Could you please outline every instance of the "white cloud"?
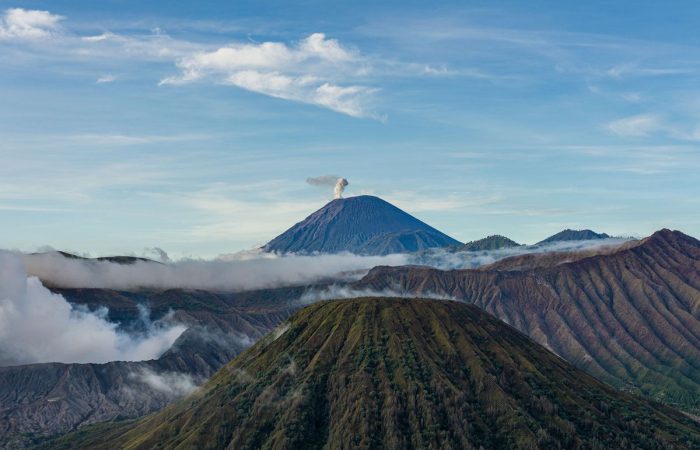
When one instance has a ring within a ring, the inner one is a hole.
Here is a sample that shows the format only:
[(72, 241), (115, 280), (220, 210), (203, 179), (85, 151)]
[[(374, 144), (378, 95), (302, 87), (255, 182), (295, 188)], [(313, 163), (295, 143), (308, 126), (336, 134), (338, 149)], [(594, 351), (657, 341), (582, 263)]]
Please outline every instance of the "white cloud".
[(50, 36), (58, 31), (58, 22), (64, 18), (62, 16), (52, 14), (47, 11), (35, 10), (28, 10), (19, 8), (6, 9), (2, 18), (0, 18), (0, 39), (34, 39), (45, 38)]
[(128, 290), (142, 288), (187, 288), (237, 291), (314, 283), (330, 279), (351, 280), (359, 278), (370, 268), (380, 265), (404, 265), (408, 259), (402, 254), (382, 256), (360, 256), (347, 253), (312, 256), (287, 255), (283, 256), (255, 251), (230, 255), (214, 260), (185, 260), (168, 264), (157, 264), (150, 262), (137, 262), (128, 266), (104, 261), (68, 259), (57, 253), (38, 255), (22, 255), (28, 273), (53, 286), (62, 287), (78, 287), (107, 288)]
[(161, 84), (180, 85), (198, 80), (207, 79), (278, 98), (312, 104), (355, 117), (377, 117), (368, 110), (367, 101), (376, 89), (358, 85), (340, 85), (333, 81), (337, 78), (346, 79), (362, 72), (363, 59), (356, 51), (345, 48), (336, 40), (327, 38), (323, 33), (315, 33), (292, 46), (277, 42), (249, 43), (238, 43), (209, 52), (199, 52), (182, 58), (177, 62), (181, 75), (162, 79)]
[[(296, 302), (302, 305), (307, 305), (321, 301), (340, 299), (346, 299), (368, 297), (385, 297), (408, 298), (415, 298), (416, 294), (412, 292), (403, 292), (393, 289), (373, 290), (375, 289), (354, 289), (350, 287), (341, 285), (331, 285), (320, 289), (312, 288), (308, 289)], [(455, 300), (454, 297), (427, 292), (419, 294), (421, 298), (427, 298), (443, 300)]]
[(106, 32), (99, 35), (89, 36), (85, 36), (81, 38), (83, 41), (88, 42), (100, 42), (109, 40), (114, 38), (118, 38), (118, 36), (113, 33), (109, 32)]
[(619, 136), (632, 137), (642, 137), (661, 130), (664, 128), (662, 121), (658, 116), (651, 114), (641, 114), (613, 121), (606, 125), (607, 130)]
[(690, 129), (686, 125), (685, 127), (667, 120), (663, 117), (653, 114), (641, 114), (609, 122), (605, 127), (608, 131), (619, 136), (630, 137), (645, 137), (657, 133), (661, 133), (670, 138), (687, 141), (695, 141), (700, 140), (700, 128)]
[(9, 252), (0, 252), (0, 365), (46, 362), (84, 363), (91, 362), (99, 363), (117, 360), (137, 361), (157, 358), (168, 349), (186, 328), (182, 325), (162, 322), (151, 324), (149, 331), (143, 335), (136, 337), (117, 331), (117, 325), (106, 320), (106, 310), (100, 313), (72, 307), (61, 295), (52, 294), (37, 277), (28, 277), (21, 258)]
[(116, 80), (116, 76), (109, 74), (107, 74), (100, 77), (96, 80), (96, 84), (110, 83), (115, 81)]
[(145, 367), (137, 371), (130, 374), (130, 378), (135, 379), (149, 387), (151, 389), (157, 391), (170, 397), (180, 397), (188, 394), (194, 391), (197, 387), (192, 376), (185, 373), (169, 372), (157, 373)]
[(509, 257), (530, 254), (537, 254), (559, 252), (568, 253), (598, 250), (602, 252), (613, 249), (629, 241), (629, 238), (614, 237), (613, 238), (578, 241), (563, 241), (541, 244), (480, 251), (459, 251), (453, 252), (440, 248), (430, 249), (424, 252), (408, 255), (409, 264), (422, 265), (433, 267), (444, 270), (473, 269), (499, 261)]

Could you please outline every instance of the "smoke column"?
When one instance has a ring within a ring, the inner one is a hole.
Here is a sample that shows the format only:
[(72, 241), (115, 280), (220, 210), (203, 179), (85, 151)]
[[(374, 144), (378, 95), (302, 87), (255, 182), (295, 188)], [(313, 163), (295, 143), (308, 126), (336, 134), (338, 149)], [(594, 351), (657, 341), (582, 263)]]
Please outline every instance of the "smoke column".
[(349, 183), (346, 178), (340, 177), (333, 175), (324, 175), (326, 176), (313, 177), (307, 178), (306, 182), (311, 185), (319, 187), (333, 187), (334, 191), (334, 198), (337, 199), (342, 198), (342, 195), (345, 188)]
[(334, 187), (334, 199), (338, 199), (342, 198), (342, 196), (344, 189), (349, 183), (346, 178), (339, 178), (336, 183)]

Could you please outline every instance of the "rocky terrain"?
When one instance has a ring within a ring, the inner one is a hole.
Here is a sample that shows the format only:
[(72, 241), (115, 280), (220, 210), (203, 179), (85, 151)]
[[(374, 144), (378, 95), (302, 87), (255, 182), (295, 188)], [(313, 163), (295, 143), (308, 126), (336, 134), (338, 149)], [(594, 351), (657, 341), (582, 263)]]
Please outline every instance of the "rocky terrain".
[(393, 290), (411, 295), (443, 295), (476, 305), (518, 329), (574, 365), (615, 386), (651, 397), (696, 413), (700, 410), (700, 241), (676, 231), (662, 230), (643, 240), (581, 254), (548, 254), (515, 256), (478, 270), (442, 271), (424, 267), (378, 267), (354, 286), (359, 289)]
[(69, 364), (51, 363), (6, 367), (0, 367), (0, 448), (15, 448), (27, 445), (43, 437), (99, 421), (138, 417), (162, 408), (173, 400), (187, 393), (196, 385), (200, 384), (231, 359), (267, 333), (301, 306), (291, 302), (300, 296), (305, 288), (286, 288), (238, 293), (226, 293), (176, 289), (161, 291), (122, 292), (105, 289), (55, 289), (71, 302), (91, 308), (108, 307), (110, 320), (126, 330), (138, 331), (144, 309), (150, 311), (151, 320), (161, 319), (167, 314), (170, 321), (187, 324), (189, 328), (177, 339), (172, 347), (157, 360), (136, 362), (117, 361), (104, 364)]

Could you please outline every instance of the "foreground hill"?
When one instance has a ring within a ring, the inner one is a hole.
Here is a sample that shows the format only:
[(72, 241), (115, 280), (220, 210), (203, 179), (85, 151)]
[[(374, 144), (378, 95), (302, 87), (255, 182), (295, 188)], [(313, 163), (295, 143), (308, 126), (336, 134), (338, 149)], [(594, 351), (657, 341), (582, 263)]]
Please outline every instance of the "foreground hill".
[(443, 247), (461, 244), (455, 240), (378, 197), (364, 195), (354, 197), (335, 199), (264, 246), (265, 251), (283, 253), (328, 253), (349, 252), (366, 255), (384, 255), (394, 253), (408, 253), (428, 248)]
[(160, 412), (133, 423), (91, 427), (52, 443), (52, 448), (228, 448), (243, 449), (272, 448), (305, 449), (336, 448), (474, 448), (576, 448), (599, 449), (622, 448), (691, 448), (700, 444), (700, 425), (675, 410), (617, 391), (578, 370), (512, 328), (471, 305), (436, 300), (367, 298), (319, 303), (300, 311), (283, 327), (254, 346), (219, 371), (198, 392)]
[(576, 366), (618, 387), (635, 391), (696, 413), (700, 412), (700, 241), (676, 231), (663, 230), (641, 241), (627, 243), (615, 248), (600, 248), (599, 253), (526, 255), (505, 259), (486, 269), (443, 271), (422, 267), (375, 268), (362, 280), (355, 284), (355, 288), (379, 290), (391, 289), (416, 295), (444, 295), (477, 305), (517, 328)]

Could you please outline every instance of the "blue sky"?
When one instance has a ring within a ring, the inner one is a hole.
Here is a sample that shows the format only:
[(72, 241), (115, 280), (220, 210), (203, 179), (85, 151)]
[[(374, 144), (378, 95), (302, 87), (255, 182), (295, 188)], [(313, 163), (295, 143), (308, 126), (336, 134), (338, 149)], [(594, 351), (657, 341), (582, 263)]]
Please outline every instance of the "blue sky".
[(174, 256), (214, 256), (262, 244), (324, 204), (333, 192), (305, 184), (306, 177), (334, 174), (348, 178), (347, 195), (377, 194), (463, 242), (496, 233), (530, 244), (564, 228), (588, 228), (620, 235), (645, 235), (665, 226), (700, 236), (700, 4), (694, 1), (488, 2), (282, 2), (153, 2), (123, 1), (0, 2), (0, 247), (33, 251), (42, 245), (92, 254), (137, 253), (156, 245)]

